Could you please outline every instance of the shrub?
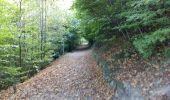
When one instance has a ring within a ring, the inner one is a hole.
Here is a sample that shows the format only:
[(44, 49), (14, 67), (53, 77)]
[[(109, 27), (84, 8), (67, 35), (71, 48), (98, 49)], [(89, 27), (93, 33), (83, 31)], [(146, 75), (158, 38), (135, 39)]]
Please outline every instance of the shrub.
[(166, 28), (164, 29), (160, 29), (154, 32), (149, 34), (150, 35), (146, 35), (142, 37), (135, 38), (135, 41), (134, 39), (133, 44), (138, 52), (145, 58), (147, 58), (152, 55), (155, 47), (158, 43), (161, 43), (167, 39), (170, 38), (170, 28)]
[(21, 80), (16, 76), (20, 73), (21, 68), (19, 67), (20, 68), (12, 67), (4, 67), (0, 66), (0, 90), (3, 89), (7, 88), (7, 87), (12, 85), (15, 84)]
[(166, 59), (167, 58), (170, 58), (170, 48), (166, 48), (165, 51), (164, 55)]

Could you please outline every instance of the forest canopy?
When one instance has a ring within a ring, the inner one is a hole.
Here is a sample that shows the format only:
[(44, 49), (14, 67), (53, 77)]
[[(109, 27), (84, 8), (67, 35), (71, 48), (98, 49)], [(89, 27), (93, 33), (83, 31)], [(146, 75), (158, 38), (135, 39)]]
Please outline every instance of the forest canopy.
[[(73, 12), (69, 10), (72, 4), (71, 0), (64, 0), (66, 1), (58, 0), (0, 0), (0, 58), (0, 89), (6, 88), (7, 86), (21, 82), (27, 79), (32, 76), (41, 69), (43, 69), (50, 63), (61, 55), (68, 51), (72, 51), (79, 43), (79, 37), (77, 34), (75, 27), (77, 24), (76, 18), (74, 18)], [(67, 5), (66, 2), (67, 1)]]
[(154, 56), (158, 56), (164, 58), (170, 57), (170, 47), (169, 49), (170, 41), (170, 0), (0, 0), (0, 69), (0, 89), (4, 89), (13, 84), (24, 81), (32, 76), (40, 70), (43, 69), (54, 60), (61, 56), (66, 52), (69, 52), (73, 50), (83, 41), (88, 41), (89, 45), (94, 47), (98, 45), (106, 45), (110, 44), (109, 42), (116, 44), (120, 44), (126, 52), (134, 52), (138, 54), (142, 58), (147, 59)]

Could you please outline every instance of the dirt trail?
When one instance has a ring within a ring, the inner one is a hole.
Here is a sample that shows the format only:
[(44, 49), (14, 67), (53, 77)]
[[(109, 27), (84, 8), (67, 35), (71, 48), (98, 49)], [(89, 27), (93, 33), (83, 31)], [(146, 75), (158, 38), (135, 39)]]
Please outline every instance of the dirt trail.
[(83, 51), (78, 51), (64, 55), (64, 56), (57, 60), (49, 67), (42, 71), (32, 78), (25, 82), (21, 84), (17, 85), (17, 91), (14, 95), (13, 93), (13, 89), (11, 88), (2, 92), (0, 95), (0, 100), (52, 100), (110, 100), (113, 94), (113, 92), (103, 79), (102, 73), (101, 69), (97, 65), (91, 54), (91, 50), (85, 50)]

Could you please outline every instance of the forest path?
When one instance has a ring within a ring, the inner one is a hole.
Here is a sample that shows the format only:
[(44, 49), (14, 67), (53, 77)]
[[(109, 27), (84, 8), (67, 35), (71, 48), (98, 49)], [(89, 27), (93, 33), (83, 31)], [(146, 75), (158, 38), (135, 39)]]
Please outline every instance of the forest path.
[(22, 100), (20, 99), (29, 100), (110, 100), (113, 94), (111, 93), (113, 92), (109, 86), (106, 83), (103, 78), (102, 72), (100, 68), (101, 67), (98, 67), (95, 61), (92, 56), (92, 51), (90, 50), (84, 50), (80, 51), (77, 51), (70, 53), (67, 54), (57, 60), (49, 67), (44, 70), (43, 70), (32, 78), (23, 83), (17, 85), (17, 91), (14, 95), (12, 87), (0, 94), (0, 99), (5, 100)]

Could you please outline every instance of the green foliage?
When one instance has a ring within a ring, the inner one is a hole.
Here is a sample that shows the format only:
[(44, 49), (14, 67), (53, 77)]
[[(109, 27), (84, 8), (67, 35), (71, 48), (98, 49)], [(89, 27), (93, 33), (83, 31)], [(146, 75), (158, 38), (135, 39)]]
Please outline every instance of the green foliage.
[[(78, 45), (79, 41), (79, 35), (76, 27), (77, 23), (77, 19), (75, 19), (73, 15), (70, 11), (68, 15), (66, 11), (61, 11), (58, 4), (59, 1), (46, 0), (42, 0), (42, 2), (35, 0), (21, 0), (21, 3), (17, 2), (14, 0), (0, 0), (0, 90), (5, 88), (13, 84), (24, 81), (43, 69), (56, 58), (63, 54), (63, 47), (65, 48), (65, 52), (71, 51)], [(63, 42), (65, 43), (63, 46)]]
[[(170, 9), (170, 2), (167, 0), (113, 0), (94, 0), (96, 1), (89, 0), (83, 1), (85, 0), (76, 0), (74, 4), (74, 7), (76, 10), (77, 17), (80, 19), (80, 30), (88, 40), (99, 41), (104, 41), (105, 39), (109, 39), (115, 36), (118, 38), (122, 38), (126, 42), (130, 40), (131, 44), (135, 44), (133, 48), (137, 50), (144, 58), (146, 58), (152, 55), (156, 50), (155, 50), (157, 45), (163, 43), (163, 40), (164, 41), (169, 38), (169, 29), (168, 29), (170, 25), (170, 13), (169, 15)], [(132, 38), (137, 37), (139, 38), (134, 39)], [(125, 49), (129, 48), (127, 47), (128, 48), (123, 48)], [(108, 44), (103, 44), (106, 45)]]
[(20, 73), (21, 69), (22, 68), (8, 67), (0, 66), (0, 89), (2, 89), (6, 88), (11, 85), (15, 84), (20, 81), (18, 77), (16, 76)]
[(143, 36), (143, 37), (136, 38), (133, 43), (135, 47), (139, 52), (142, 56), (146, 58), (152, 55), (154, 50), (154, 48), (156, 45), (161, 43), (167, 39), (170, 38), (170, 28), (164, 28), (166, 29), (161, 29), (156, 31), (156, 32), (151, 33), (148, 35)]
[[(7, 72), (0, 81), (2, 85), (0, 88), (3, 88), (16, 82), (12, 80), (13, 76), (15, 81), (15, 73), (19, 73), (18, 79), (23, 81), (33, 75), (41, 69), (44, 69), (46, 65), (52, 61), (52, 60), (57, 58), (65, 52), (69, 52), (76, 48), (79, 43), (81, 37), (84, 37), (91, 45), (96, 42), (100, 45), (105, 45), (103, 50), (107, 50), (109, 45), (113, 43), (123, 45), (130, 41), (129, 45), (130, 44), (135, 46), (132, 47), (125, 46), (121, 54), (129, 56), (129, 48), (134, 49), (145, 58), (149, 57), (158, 51), (156, 48), (159, 44), (163, 44), (165, 40), (169, 39), (170, 29), (170, 0), (75, 0), (73, 6), (76, 16), (79, 19), (74, 18), (72, 13), (65, 14), (65, 11), (61, 11), (56, 5), (58, 1), (54, 0), (50, 1), (43, 0), (43, 2), (39, 2), (35, 0), (22, 0), (21, 5), (11, 1), (0, 0), (0, 59), (1, 73)], [(114, 41), (115, 38), (125, 40), (120, 43), (118, 41)], [(169, 57), (169, 51), (165, 49), (165, 56)], [(23, 67), (22, 68), (21, 72), (16, 69)], [(46, 11), (46, 7), (47, 7), (49, 11)]]
[(170, 58), (170, 48), (166, 48), (165, 50), (164, 57), (166, 58)]

